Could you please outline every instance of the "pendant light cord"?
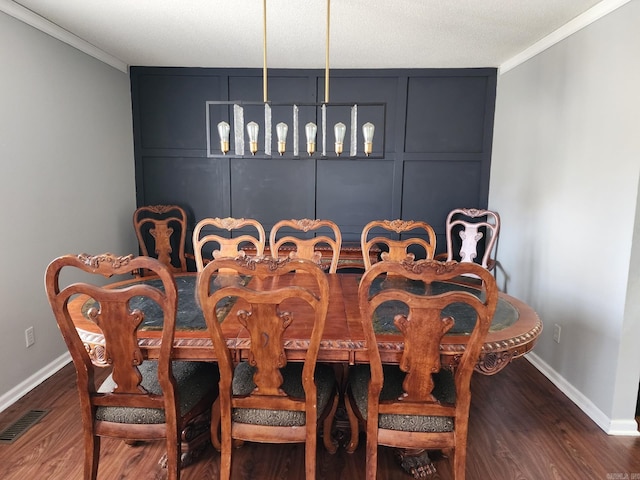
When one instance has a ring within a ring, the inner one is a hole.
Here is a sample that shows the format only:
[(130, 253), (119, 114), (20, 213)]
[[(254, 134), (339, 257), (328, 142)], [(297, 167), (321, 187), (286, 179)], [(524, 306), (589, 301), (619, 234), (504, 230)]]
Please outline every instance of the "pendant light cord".
[(324, 102), (327, 103), (329, 102), (329, 50), (330, 28), (330, 0), (327, 0), (327, 5), (326, 28), (326, 41), (325, 64), (325, 97)]
[(263, 100), (266, 104), (268, 100), (267, 89), (267, 6), (266, 4), (267, 0), (263, 0)]

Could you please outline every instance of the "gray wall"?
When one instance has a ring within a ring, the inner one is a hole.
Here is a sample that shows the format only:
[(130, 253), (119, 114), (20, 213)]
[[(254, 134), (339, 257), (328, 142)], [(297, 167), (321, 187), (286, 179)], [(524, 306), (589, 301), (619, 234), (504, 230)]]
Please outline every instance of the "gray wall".
[[(639, 111), (640, 59), (640, 2), (632, 1), (498, 78), (496, 115), (489, 202), (489, 207), (499, 211), (503, 221), (498, 256), (505, 272), (500, 273), (509, 293), (530, 303), (540, 314), (545, 328), (530, 359), (607, 432), (638, 434), (634, 416), (640, 371), (640, 326), (639, 309), (640, 237), (637, 219), (640, 165)], [(563, 329), (559, 345), (552, 340), (555, 323)]]
[[(3, 253), (0, 283), (0, 410), (9, 405), (66, 361), (66, 350), (47, 302), (43, 286), (43, 275), (48, 262), (59, 255), (67, 253), (101, 253), (105, 251), (121, 254), (138, 251), (130, 217), (135, 207), (135, 194), (131, 102), (127, 75), (5, 14), (0, 13), (0, 165), (0, 203), (3, 207), (3, 227), (0, 236), (0, 249)], [(25, 347), (25, 329), (30, 326), (35, 328), (36, 343), (30, 348)]]

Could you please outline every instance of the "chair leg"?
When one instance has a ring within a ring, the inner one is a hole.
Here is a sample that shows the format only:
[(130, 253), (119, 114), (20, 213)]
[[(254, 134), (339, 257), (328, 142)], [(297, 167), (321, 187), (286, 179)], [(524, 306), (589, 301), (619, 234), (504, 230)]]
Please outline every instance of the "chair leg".
[(451, 449), (450, 459), (453, 469), (453, 476), (455, 480), (465, 480), (466, 470), (466, 457), (464, 449)]
[(229, 480), (230, 478), (231, 467), (232, 443), (231, 438), (224, 438), (228, 436), (223, 434), (221, 445), (220, 468), (220, 480)]
[(315, 480), (316, 476), (317, 435), (317, 428), (316, 431), (313, 433), (308, 432), (306, 441), (305, 446), (305, 480)]
[(85, 480), (96, 480), (97, 478), (98, 465), (100, 452), (100, 444), (101, 440), (99, 436), (96, 436), (90, 433), (85, 433), (84, 439), (85, 445), (84, 472), (84, 476)]
[[(219, 419), (218, 422), (220, 425), (220, 450), (221, 454), (220, 459), (220, 480), (229, 480), (231, 476), (231, 467), (233, 443), (232, 432), (231, 410), (230, 405), (222, 405), (220, 401), (220, 397), (217, 398), (214, 407), (217, 406), (217, 411)], [(222, 410), (224, 409), (225, 415), (222, 417)], [(217, 436), (218, 430), (216, 427), (215, 433)], [(213, 421), (212, 423), (212, 435), (213, 433)]]
[(180, 446), (180, 442), (177, 436), (171, 436), (167, 431), (166, 448), (166, 460), (167, 480), (179, 480), (180, 474), (180, 455), (181, 451)]
[(375, 480), (377, 477), (377, 450), (378, 448), (377, 435), (370, 435), (371, 432), (367, 432), (366, 449), (365, 455), (366, 467), (366, 474), (365, 478), (368, 480)]
[(468, 437), (468, 423), (459, 422), (461, 423), (456, 424), (455, 439), (455, 445), (451, 450), (450, 459), (453, 469), (455, 480), (464, 480), (466, 473), (466, 449)]

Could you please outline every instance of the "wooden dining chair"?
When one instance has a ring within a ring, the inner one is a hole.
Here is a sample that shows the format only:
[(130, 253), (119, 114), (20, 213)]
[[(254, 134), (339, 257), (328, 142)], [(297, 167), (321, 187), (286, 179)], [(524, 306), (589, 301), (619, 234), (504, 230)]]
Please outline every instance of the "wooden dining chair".
[[(337, 387), (333, 369), (329, 366), (316, 363), (328, 309), (329, 289), (326, 274), (312, 261), (304, 259), (261, 257), (241, 257), (236, 259), (223, 258), (212, 260), (199, 275), (197, 293), (218, 358), (220, 372), (219, 397), (213, 408), (211, 434), (215, 446), (220, 435), (221, 465), (220, 478), (229, 479), (231, 474), (232, 444), (233, 440), (273, 443), (305, 443), (305, 479), (314, 479), (316, 474), (316, 449), (319, 425), (323, 425), (324, 446), (333, 454), (337, 449), (330, 436), (331, 427), (338, 401)], [(236, 363), (227, 345), (224, 329), (229, 329), (227, 322), (237, 322), (236, 330), (246, 329), (251, 339), (247, 360)], [(305, 332), (300, 334), (309, 340), (299, 347), (305, 350), (304, 363), (287, 362), (283, 339), (286, 329), (301, 329)], [(229, 297), (235, 299), (234, 308), (221, 323), (216, 312), (220, 302), (228, 302)], [(284, 283), (285, 275), (304, 283), (292, 285)], [(251, 276), (250, 283), (233, 281)], [(230, 270), (236, 271), (236, 276), (220, 273)]]
[[(421, 249), (425, 259), (432, 259), (435, 253), (436, 245), (436, 237), (434, 229), (425, 221), (398, 220), (375, 220), (368, 223), (363, 229), (361, 235), (361, 246), (365, 270), (371, 269), (370, 249), (379, 244), (386, 245), (388, 251), (381, 252), (381, 259), (399, 262), (408, 258), (415, 259), (415, 253), (409, 251), (413, 248)], [(371, 239), (370, 235), (377, 235)]]
[[(103, 436), (120, 438), (128, 442), (164, 439), (166, 447), (166, 466), (168, 479), (179, 479), (181, 467), (208, 445), (211, 406), (217, 393), (218, 368), (212, 363), (172, 360), (177, 304), (176, 284), (169, 268), (157, 259), (147, 257), (117, 256), (107, 253), (100, 255), (66, 255), (53, 260), (46, 269), (45, 286), (50, 304), (75, 366), (84, 441), (84, 480), (96, 480), (100, 454), (100, 440)], [(63, 287), (59, 282), (61, 272), (77, 275), (81, 272), (99, 277), (128, 274), (137, 269), (143, 269), (158, 276), (157, 286), (138, 284), (109, 288), (89, 283), (73, 283)], [(154, 308), (162, 315), (161, 345), (158, 360), (146, 360), (138, 345), (137, 331), (144, 323), (144, 308)], [(104, 337), (104, 344), (92, 349), (83, 343), (70, 316), (69, 300), (77, 295), (87, 295), (85, 321), (99, 327)], [(106, 378), (102, 384), (97, 380)]]
[[(312, 261), (324, 267), (326, 263), (322, 258), (322, 252), (317, 249), (317, 245), (328, 245), (331, 250), (331, 258), (328, 268), (329, 273), (336, 273), (342, 244), (342, 236), (338, 225), (330, 220), (293, 219), (278, 221), (270, 231), (269, 246), (271, 255), (277, 258), (281, 256), (281, 250), (290, 252), (287, 254), (293, 258), (304, 258)], [(295, 232), (301, 232), (308, 234), (307, 238), (302, 238), (293, 234)], [(292, 245), (295, 250), (288, 250)]]
[[(133, 217), (133, 224), (139, 244), (141, 255), (157, 258), (174, 272), (187, 272), (187, 255), (185, 251), (187, 230), (187, 215), (184, 209), (177, 205), (149, 205), (142, 206), (135, 210)], [(138, 272), (141, 276), (145, 272)]]
[(474, 262), (489, 270), (494, 270), (496, 263), (494, 255), (500, 228), (500, 218), (498, 213), (491, 210), (468, 208), (453, 209), (448, 215), (445, 224), (447, 247), (447, 254), (441, 254), (436, 258), (450, 261), (454, 260), (462, 262)]
[[(359, 425), (366, 431), (366, 479), (376, 479), (378, 446), (386, 446), (415, 451), (422, 449), (444, 449), (449, 458), (455, 479), (464, 480), (469, 411), (471, 398), (470, 381), (496, 308), (498, 293), (494, 277), (485, 269), (476, 264), (428, 260), (408, 261), (400, 262), (383, 261), (374, 265), (363, 275), (358, 293), (362, 327), (365, 335), (369, 364), (354, 366), (349, 373), (346, 404), (352, 433), (348, 451), (353, 452), (357, 446)], [(454, 371), (441, 367), (440, 350), (444, 335), (452, 329), (458, 330), (463, 323), (471, 332)], [(400, 365), (383, 365), (377, 339), (385, 335), (399, 335), (405, 340)], [(452, 289), (449, 281), (466, 273), (477, 275), (482, 281), (482, 294), (462, 289)]]
[[(236, 218), (229, 217), (228, 218), (204, 218), (197, 223), (193, 233), (193, 245), (197, 271), (200, 272), (211, 259), (227, 257), (234, 258), (243, 254), (242, 245), (248, 243), (254, 247), (257, 256), (263, 256), (266, 240), (266, 236), (264, 228), (260, 222), (254, 219)], [(255, 230), (255, 236), (244, 232), (246, 226), (251, 231)], [(218, 234), (222, 230), (227, 230), (229, 237)], [(212, 248), (210, 255), (204, 253), (205, 248)], [(234, 231), (240, 230), (239, 235), (233, 236)]]

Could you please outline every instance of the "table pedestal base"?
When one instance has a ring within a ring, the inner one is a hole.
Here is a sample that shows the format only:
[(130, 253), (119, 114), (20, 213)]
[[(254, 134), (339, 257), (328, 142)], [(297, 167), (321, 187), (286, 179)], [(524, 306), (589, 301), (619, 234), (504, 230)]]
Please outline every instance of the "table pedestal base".
[[(181, 433), (181, 449), (180, 468), (184, 468), (197, 460), (211, 442), (211, 435), (210, 431), (211, 421), (210, 411), (208, 409), (206, 412), (191, 420), (185, 427)], [(158, 462), (162, 468), (166, 468), (167, 464), (167, 455), (166, 451), (161, 457)]]
[(396, 456), (403, 470), (412, 475), (414, 479), (428, 479), (437, 472), (430, 458), (427, 451), (422, 449), (398, 449), (396, 452)]

